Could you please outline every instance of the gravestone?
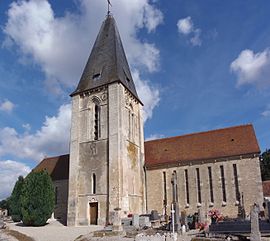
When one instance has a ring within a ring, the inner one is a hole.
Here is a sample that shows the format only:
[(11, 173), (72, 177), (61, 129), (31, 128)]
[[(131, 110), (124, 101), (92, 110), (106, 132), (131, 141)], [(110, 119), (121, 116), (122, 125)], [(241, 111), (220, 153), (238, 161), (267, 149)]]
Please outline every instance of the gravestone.
[(113, 222), (112, 231), (118, 232), (122, 232), (123, 231), (123, 227), (121, 221), (121, 209), (119, 208), (115, 208), (113, 213), (113, 217), (112, 222)]
[(265, 216), (268, 221), (270, 218), (270, 201), (268, 200), (264, 201), (266, 202), (266, 205)]
[(159, 218), (159, 216), (157, 210), (152, 210), (151, 213), (150, 218), (151, 222), (153, 220), (158, 220)]
[(134, 227), (138, 229), (140, 227), (139, 220), (139, 215), (137, 214), (133, 214), (132, 219), (132, 224)]
[(132, 218), (122, 218), (121, 221), (122, 225), (125, 226), (131, 226), (132, 224)]
[(4, 229), (6, 226), (5, 221), (4, 223), (3, 219), (0, 218), (0, 229)]
[(143, 227), (141, 228), (146, 227), (151, 227), (151, 223), (149, 217), (147, 216), (142, 216), (140, 217), (139, 218), (139, 223), (140, 227)]
[(198, 223), (199, 223), (203, 222), (202, 213), (201, 214), (201, 209), (198, 209)]
[(245, 220), (246, 216), (245, 210), (244, 207), (244, 198), (242, 193), (242, 195), (241, 197), (239, 193), (238, 195), (239, 202), (238, 205), (238, 216), (237, 214), (238, 219)]
[(181, 219), (181, 225), (185, 225), (187, 228), (187, 215), (185, 210), (183, 211), (181, 211), (181, 216), (180, 221)]
[(250, 216), (251, 228), (250, 241), (261, 241), (261, 236), (259, 228), (259, 217), (258, 215), (260, 210), (258, 205), (256, 204), (254, 204), (251, 208)]
[[(175, 231), (179, 231), (181, 227), (179, 217), (179, 209), (178, 196), (177, 179), (177, 174), (173, 172), (171, 180), (172, 188), (172, 213), (174, 220), (174, 229)], [(173, 229), (172, 225), (171, 223), (170, 227), (171, 231)]]

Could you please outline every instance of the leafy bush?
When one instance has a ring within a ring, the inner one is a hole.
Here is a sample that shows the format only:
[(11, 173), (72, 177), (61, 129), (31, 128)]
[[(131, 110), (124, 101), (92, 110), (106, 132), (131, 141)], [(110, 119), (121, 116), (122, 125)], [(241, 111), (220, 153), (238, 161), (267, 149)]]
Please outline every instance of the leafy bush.
[(13, 189), (9, 202), (10, 208), (10, 212), (12, 219), (14, 222), (18, 222), (22, 220), (21, 205), (21, 196), (22, 190), (24, 183), (24, 178), (21, 176), (20, 175)]
[(22, 220), (25, 225), (30, 226), (41, 226), (45, 225), (48, 219), (50, 218), (54, 208), (54, 200), (55, 196), (54, 191), (53, 184), (51, 179), (47, 172), (43, 171), (41, 172), (31, 172), (25, 179), (24, 185), (23, 187), (21, 199), (22, 209)]

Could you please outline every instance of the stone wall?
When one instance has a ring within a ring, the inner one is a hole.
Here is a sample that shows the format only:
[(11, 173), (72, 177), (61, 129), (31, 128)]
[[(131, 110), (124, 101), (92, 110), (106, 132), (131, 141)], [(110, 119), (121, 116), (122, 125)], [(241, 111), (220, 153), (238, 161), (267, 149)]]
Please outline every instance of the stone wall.
[[(72, 226), (77, 225), (89, 225), (91, 217), (90, 203), (96, 203), (98, 212), (98, 224), (103, 225), (107, 222), (111, 222), (110, 217), (115, 208), (120, 208), (122, 216), (132, 213), (141, 213), (145, 212), (144, 174), (143, 168), (144, 164), (144, 144), (142, 114), (142, 106), (121, 83), (116, 82), (107, 87), (103, 87), (74, 96), (72, 100), (72, 113), (70, 155), (69, 191), (68, 210), (68, 225)], [(97, 139), (95, 133), (96, 118), (95, 109), (97, 104), (99, 107), (99, 134)]]
[(56, 180), (58, 181), (53, 181), (53, 183), (55, 190), (55, 201), (54, 218), (58, 220), (65, 225), (66, 225), (67, 219), (67, 210), (68, 192), (68, 180)]
[[(106, 224), (106, 217), (107, 195), (108, 191), (107, 180), (108, 176), (107, 169), (108, 156), (107, 148), (108, 144), (107, 119), (107, 110), (108, 106), (107, 95), (107, 88), (103, 87), (90, 92), (91, 91), (73, 97), (72, 102), (71, 142), (70, 143), (70, 163), (69, 186), (68, 226), (81, 225), (90, 225), (90, 203), (98, 203), (98, 224)], [(99, 108), (98, 137), (96, 140), (94, 127), (95, 125), (95, 107), (97, 104)]]
[[(203, 219), (206, 218), (207, 212), (214, 207), (221, 211), (224, 216), (235, 217), (237, 216), (239, 202), (237, 200), (233, 164), (236, 164), (237, 170), (239, 191), (241, 195), (243, 192), (245, 210), (248, 212), (250, 206), (256, 202), (261, 206), (263, 201), (262, 184), (258, 157), (240, 158), (235, 159), (235, 158), (224, 160), (205, 161), (194, 163), (190, 162), (190, 165), (162, 168), (164, 169), (147, 170), (146, 178), (147, 186), (147, 197), (148, 213), (152, 210), (156, 210), (161, 213), (164, 213), (163, 203), (165, 190), (164, 189), (164, 175), (166, 175), (167, 209), (167, 213), (170, 213), (169, 206), (172, 201), (172, 189), (171, 180), (172, 174), (175, 170), (177, 174), (178, 196), (180, 211), (185, 210), (187, 214), (193, 214), (199, 211)], [(226, 201), (224, 201), (220, 166), (223, 166), (226, 196)], [(211, 202), (210, 190), (209, 173), (208, 167), (211, 167), (213, 189), (213, 202)], [(200, 176), (201, 202), (199, 202), (198, 191), (197, 168), (199, 170)], [(185, 171), (188, 175), (189, 203), (187, 203), (187, 197)]]
[(145, 211), (144, 192), (144, 173), (143, 169), (144, 163), (144, 146), (143, 127), (141, 105), (122, 84), (114, 83), (108, 87), (109, 97), (109, 171), (109, 191), (110, 212), (113, 212), (114, 208), (121, 208), (121, 213), (123, 217), (130, 213), (142, 213)]

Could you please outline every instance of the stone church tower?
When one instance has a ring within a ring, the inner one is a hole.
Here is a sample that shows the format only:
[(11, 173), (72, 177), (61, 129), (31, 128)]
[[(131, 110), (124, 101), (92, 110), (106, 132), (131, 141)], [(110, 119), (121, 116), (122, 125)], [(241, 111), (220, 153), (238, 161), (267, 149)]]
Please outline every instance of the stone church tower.
[(70, 152), (69, 188), (68, 201), (68, 213), (67, 222), (68, 226), (98, 224), (103, 225), (109, 223), (115, 209), (121, 209), (121, 215), (125, 216), (130, 213), (145, 213), (145, 193), (144, 189), (145, 183), (144, 168), (144, 142), (142, 112), (142, 103), (138, 97), (114, 18), (109, 14), (102, 25), (77, 88), (71, 95), (72, 99), (72, 120), (71, 129)]

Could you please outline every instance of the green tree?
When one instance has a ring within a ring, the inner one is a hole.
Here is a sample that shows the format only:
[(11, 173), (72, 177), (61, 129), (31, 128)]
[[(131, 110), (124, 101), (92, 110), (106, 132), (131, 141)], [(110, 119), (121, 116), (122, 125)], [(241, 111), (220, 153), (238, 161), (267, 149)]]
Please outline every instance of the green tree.
[(264, 181), (266, 180), (270, 180), (270, 151), (269, 149), (267, 150), (260, 155), (260, 163), (262, 179)]
[(16, 182), (11, 195), (9, 202), (10, 208), (10, 212), (12, 219), (14, 222), (18, 222), (22, 220), (21, 205), (21, 196), (22, 190), (24, 183), (24, 178), (21, 176), (19, 176), (17, 182)]
[(8, 209), (8, 203), (7, 199), (4, 199), (0, 201), (0, 208), (3, 209)]
[(53, 184), (51, 179), (47, 172), (42, 171), (40, 172), (31, 172), (25, 179), (24, 187), (23, 187), (21, 200), (22, 204), (22, 220), (25, 225), (30, 226), (41, 226), (45, 225), (47, 221), (51, 216), (54, 209), (54, 200), (55, 196), (54, 191)]

